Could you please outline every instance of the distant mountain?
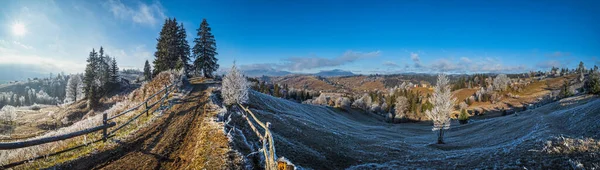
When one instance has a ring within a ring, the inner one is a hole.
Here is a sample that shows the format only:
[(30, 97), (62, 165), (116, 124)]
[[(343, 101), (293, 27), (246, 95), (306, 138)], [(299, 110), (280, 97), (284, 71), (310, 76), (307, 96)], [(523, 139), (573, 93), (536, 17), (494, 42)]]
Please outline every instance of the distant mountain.
[[(49, 77), (50, 76), (50, 72), (46, 72), (32, 65), (27, 65), (7, 64), (0, 64), (0, 83), (2, 83), (14, 81), (23, 81), (28, 79), (26, 78), (32, 78), (36, 77), (41, 78)], [(56, 75), (56, 73), (53, 74)]]
[(246, 76), (251, 77), (272, 76), (283, 76), (293, 74), (293, 73), (287, 71), (283, 71), (271, 69), (252, 69), (250, 70), (243, 70), (243, 72)]
[(355, 74), (349, 71), (346, 71), (338, 69), (333, 69), (335, 70), (323, 70), (319, 72), (314, 74), (314, 75), (319, 76), (327, 77), (342, 76), (351, 76), (355, 75)]

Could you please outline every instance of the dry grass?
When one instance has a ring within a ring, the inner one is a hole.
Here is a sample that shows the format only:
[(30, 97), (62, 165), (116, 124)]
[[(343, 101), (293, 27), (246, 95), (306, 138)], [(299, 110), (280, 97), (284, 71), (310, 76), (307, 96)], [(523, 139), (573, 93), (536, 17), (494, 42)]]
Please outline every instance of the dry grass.
[(284, 76), (286, 77), (281, 77), (280, 80), (274, 81), (280, 84), (286, 84), (290, 87), (292, 87), (296, 89), (308, 89), (320, 91), (322, 90), (327, 91), (336, 90), (336, 87), (316, 78), (315, 76)]
[(564, 154), (585, 153), (600, 153), (600, 141), (595, 140), (592, 138), (577, 139), (561, 137), (558, 137), (553, 140), (547, 141), (543, 149), (543, 151), (549, 154)]
[(474, 95), (477, 90), (478, 89), (470, 89), (464, 88), (466, 89), (460, 89), (453, 92), (453, 95), (456, 99), (458, 103), (465, 101), (465, 99), (469, 97)]
[(179, 154), (178, 152), (178, 161), (173, 163), (174, 165), (178, 165), (177, 169), (227, 169), (227, 152), (230, 150), (228, 138), (223, 132), (223, 123), (217, 123), (214, 119), (217, 113), (216, 111), (205, 110), (207, 105), (205, 105), (203, 114), (199, 116), (197, 121), (194, 122), (193, 128), (183, 144)]
[[(5, 165), (13, 162), (25, 160), (40, 156), (44, 156), (44, 158), (39, 160), (29, 161), (15, 168), (18, 169), (40, 169), (47, 168), (53, 165), (66, 162), (92, 153), (102, 151), (114, 147), (119, 144), (112, 141), (105, 142), (91, 143), (102, 138), (101, 133), (97, 132), (65, 140), (34, 146), (18, 149), (0, 151), (0, 164)], [(119, 97), (125, 101), (116, 103), (109, 110), (109, 116), (114, 115), (128, 108), (135, 106), (146, 97), (162, 89), (165, 84), (174, 80), (174, 75), (170, 72), (163, 72), (156, 77), (153, 81), (144, 85), (130, 94), (127, 98)], [(55, 131), (51, 131), (41, 136), (34, 138), (40, 138), (65, 134), (81, 130), (100, 125), (102, 121), (102, 114), (91, 114), (87, 113), (86, 118), (73, 124), (73, 125), (61, 128)], [(149, 116), (143, 116), (138, 119), (116, 133), (114, 138), (125, 138), (153, 120), (157, 115), (152, 114)], [(135, 115), (145, 108), (141, 107), (137, 110), (113, 120), (119, 125)], [(81, 146), (71, 151), (53, 155), (50, 154), (76, 147)], [(75, 110), (79, 109), (79, 102), (74, 105), (67, 107)], [(156, 101), (161, 97), (160, 93), (157, 97), (150, 101), (151, 103)], [(110, 103), (111, 99), (102, 99)], [(157, 104), (151, 111), (159, 107)]]
[(380, 81), (368, 81), (370, 82), (366, 82), (355, 88), (352, 90), (359, 91), (368, 91), (381, 90), (385, 90), (385, 88), (384, 84)]

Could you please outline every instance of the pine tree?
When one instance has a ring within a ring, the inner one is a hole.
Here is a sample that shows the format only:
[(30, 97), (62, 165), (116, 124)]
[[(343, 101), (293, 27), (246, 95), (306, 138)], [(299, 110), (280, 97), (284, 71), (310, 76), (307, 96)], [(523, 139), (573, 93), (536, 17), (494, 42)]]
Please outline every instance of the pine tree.
[(143, 73), (146, 81), (147, 79), (147, 81), (151, 80), (152, 76), (151, 69), (151, 67), (148, 61), (149, 60), (146, 60), (144, 66), (144, 71)]
[(104, 93), (108, 91), (109, 91), (110, 81), (109, 83), (110, 75), (110, 63), (111, 61), (109, 56), (108, 55), (104, 55), (104, 50), (102, 46), (101, 46), (99, 51), (98, 62), (98, 67), (96, 72), (99, 76), (100, 83), (101, 87), (100, 88)]
[(99, 81), (97, 71), (99, 66), (99, 62), (98, 53), (97, 53), (94, 48), (90, 53), (89, 57), (87, 60), (88, 63), (85, 70), (84, 81), (85, 87), (84, 85), (85, 96), (87, 97), (88, 101), (88, 107), (90, 108), (94, 108), (98, 106), (99, 100)]
[(178, 26), (177, 33), (177, 40), (178, 44), (177, 45), (177, 49), (179, 58), (178, 62), (176, 66), (176, 69), (184, 69), (185, 76), (186, 75), (187, 75), (190, 68), (189, 64), (190, 60), (190, 47), (186, 39), (187, 37), (186, 31), (184, 27), (183, 23)]
[(195, 59), (194, 62), (194, 69), (195, 73), (199, 75), (201, 73), (206, 77), (213, 78), (213, 72), (217, 70), (219, 66), (217, 63), (218, 59), (215, 56), (219, 54), (216, 51), (216, 42), (214, 37), (211, 32), (209, 25), (204, 18), (200, 26), (197, 30), (197, 37), (194, 41), (195, 45), (193, 48), (193, 55)]
[(577, 69), (577, 73), (582, 73), (586, 70), (583, 62), (581, 60), (580, 62)]
[(165, 19), (165, 23), (162, 28), (158, 40), (155, 54), (154, 52), (155, 60), (153, 61), (154, 67), (153, 76), (163, 71), (176, 68), (176, 63), (179, 59), (177, 46), (178, 46), (177, 36), (178, 28), (177, 24), (176, 19), (171, 20), (170, 18), (166, 20)]
[(112, 87), (110, 88), (117, 88), (119, 84), (119, 79), (118, 81), (119, 75), (118, 76), (119, 69), (117, 63), (116, 58), (112, 58), (110, 70), (110, 82)]

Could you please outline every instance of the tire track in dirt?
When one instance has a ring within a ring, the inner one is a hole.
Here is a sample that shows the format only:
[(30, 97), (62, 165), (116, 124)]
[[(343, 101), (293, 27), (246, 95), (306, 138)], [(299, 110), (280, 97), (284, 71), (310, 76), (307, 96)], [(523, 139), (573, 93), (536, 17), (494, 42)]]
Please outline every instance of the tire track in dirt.
[(201, 113), (201, 108), (207, 101), (207, 94), (205, 93), (206, 85), (196, 85), (191, 94), (182, 100), (180, 104), (175, 105), (164, 115), (148, 126), (140, 129), (136, 134), (132, 134), (134, 137), (121, 144), (115, 148), (87, 156), (56, 167), (58, 169), (169, 169), (174, 159), (173, 153), (180, 149), (180, 147), (188, 133), (193, 127), (193, 123)]

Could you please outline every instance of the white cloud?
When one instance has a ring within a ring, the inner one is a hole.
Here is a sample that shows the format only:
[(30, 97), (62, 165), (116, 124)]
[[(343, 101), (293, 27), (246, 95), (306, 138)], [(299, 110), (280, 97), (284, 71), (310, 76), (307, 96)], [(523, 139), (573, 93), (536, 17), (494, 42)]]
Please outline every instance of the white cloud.
[(382, 64), (385, 66), (392, 67), (399, 67), (399, 65), (394, 62), (390, 61), (386, 61)]
[(361, 52), (357, 52), (349, 50), (342, 55), (338, 57), (332, 59), (319, 57), (292, 57), (285, 59), (283, 64), (276, 66), (277, 68), (282, 69), (287, 69), (293, 71), (307, 70), (310, 69), (328, 67), (338, 66), (353, 62), (362, 59), (376, 57), (380, 55), (380, 51), (376, 51), (365, 53)]
[(558, 67), (562, 67), (564, 66), (560, 61), (556, 60), (547, 60), (549, 61), (544, 61), (537, 64), (538, 67), (541, 68), (548, 69), (546, 68)]
[(148, 25), (153, 26), (161, 22), (166, 16), (163, 9), (162, 5), (156, 1), (150, 4), (146, 4), (139, 1), (137, 8), (131, 7), (126, 5), (119, 0), (109, 0), (105, 5), (116, 18), (127, 20), (131, 20), (136, 23)]
[(414, 67), (417, 68), (421, 68), (424, 66), (421, 63), (419, 54), (418, 53), (410, 52), (410, 58), (414, 63)]
[(298, 71), (314, 69), (319, 68), (332, 67), (339, 66), (347, 64), (352, 63), (358, 60), (376, 57), (380, 55), (381, 51), (375, 51), (366, 53), (353, 51), (349, 50), (340, 56), (335, 58), (311, 57), (291, 57), (283, 59), (283, 63), (267, 63), (255, 64), (241, 65), (240, 67), (244, 70), (253, 70), (257, 69), (266, 70), (275, 70), (279, 71), (283, 70), (292, 71)]

